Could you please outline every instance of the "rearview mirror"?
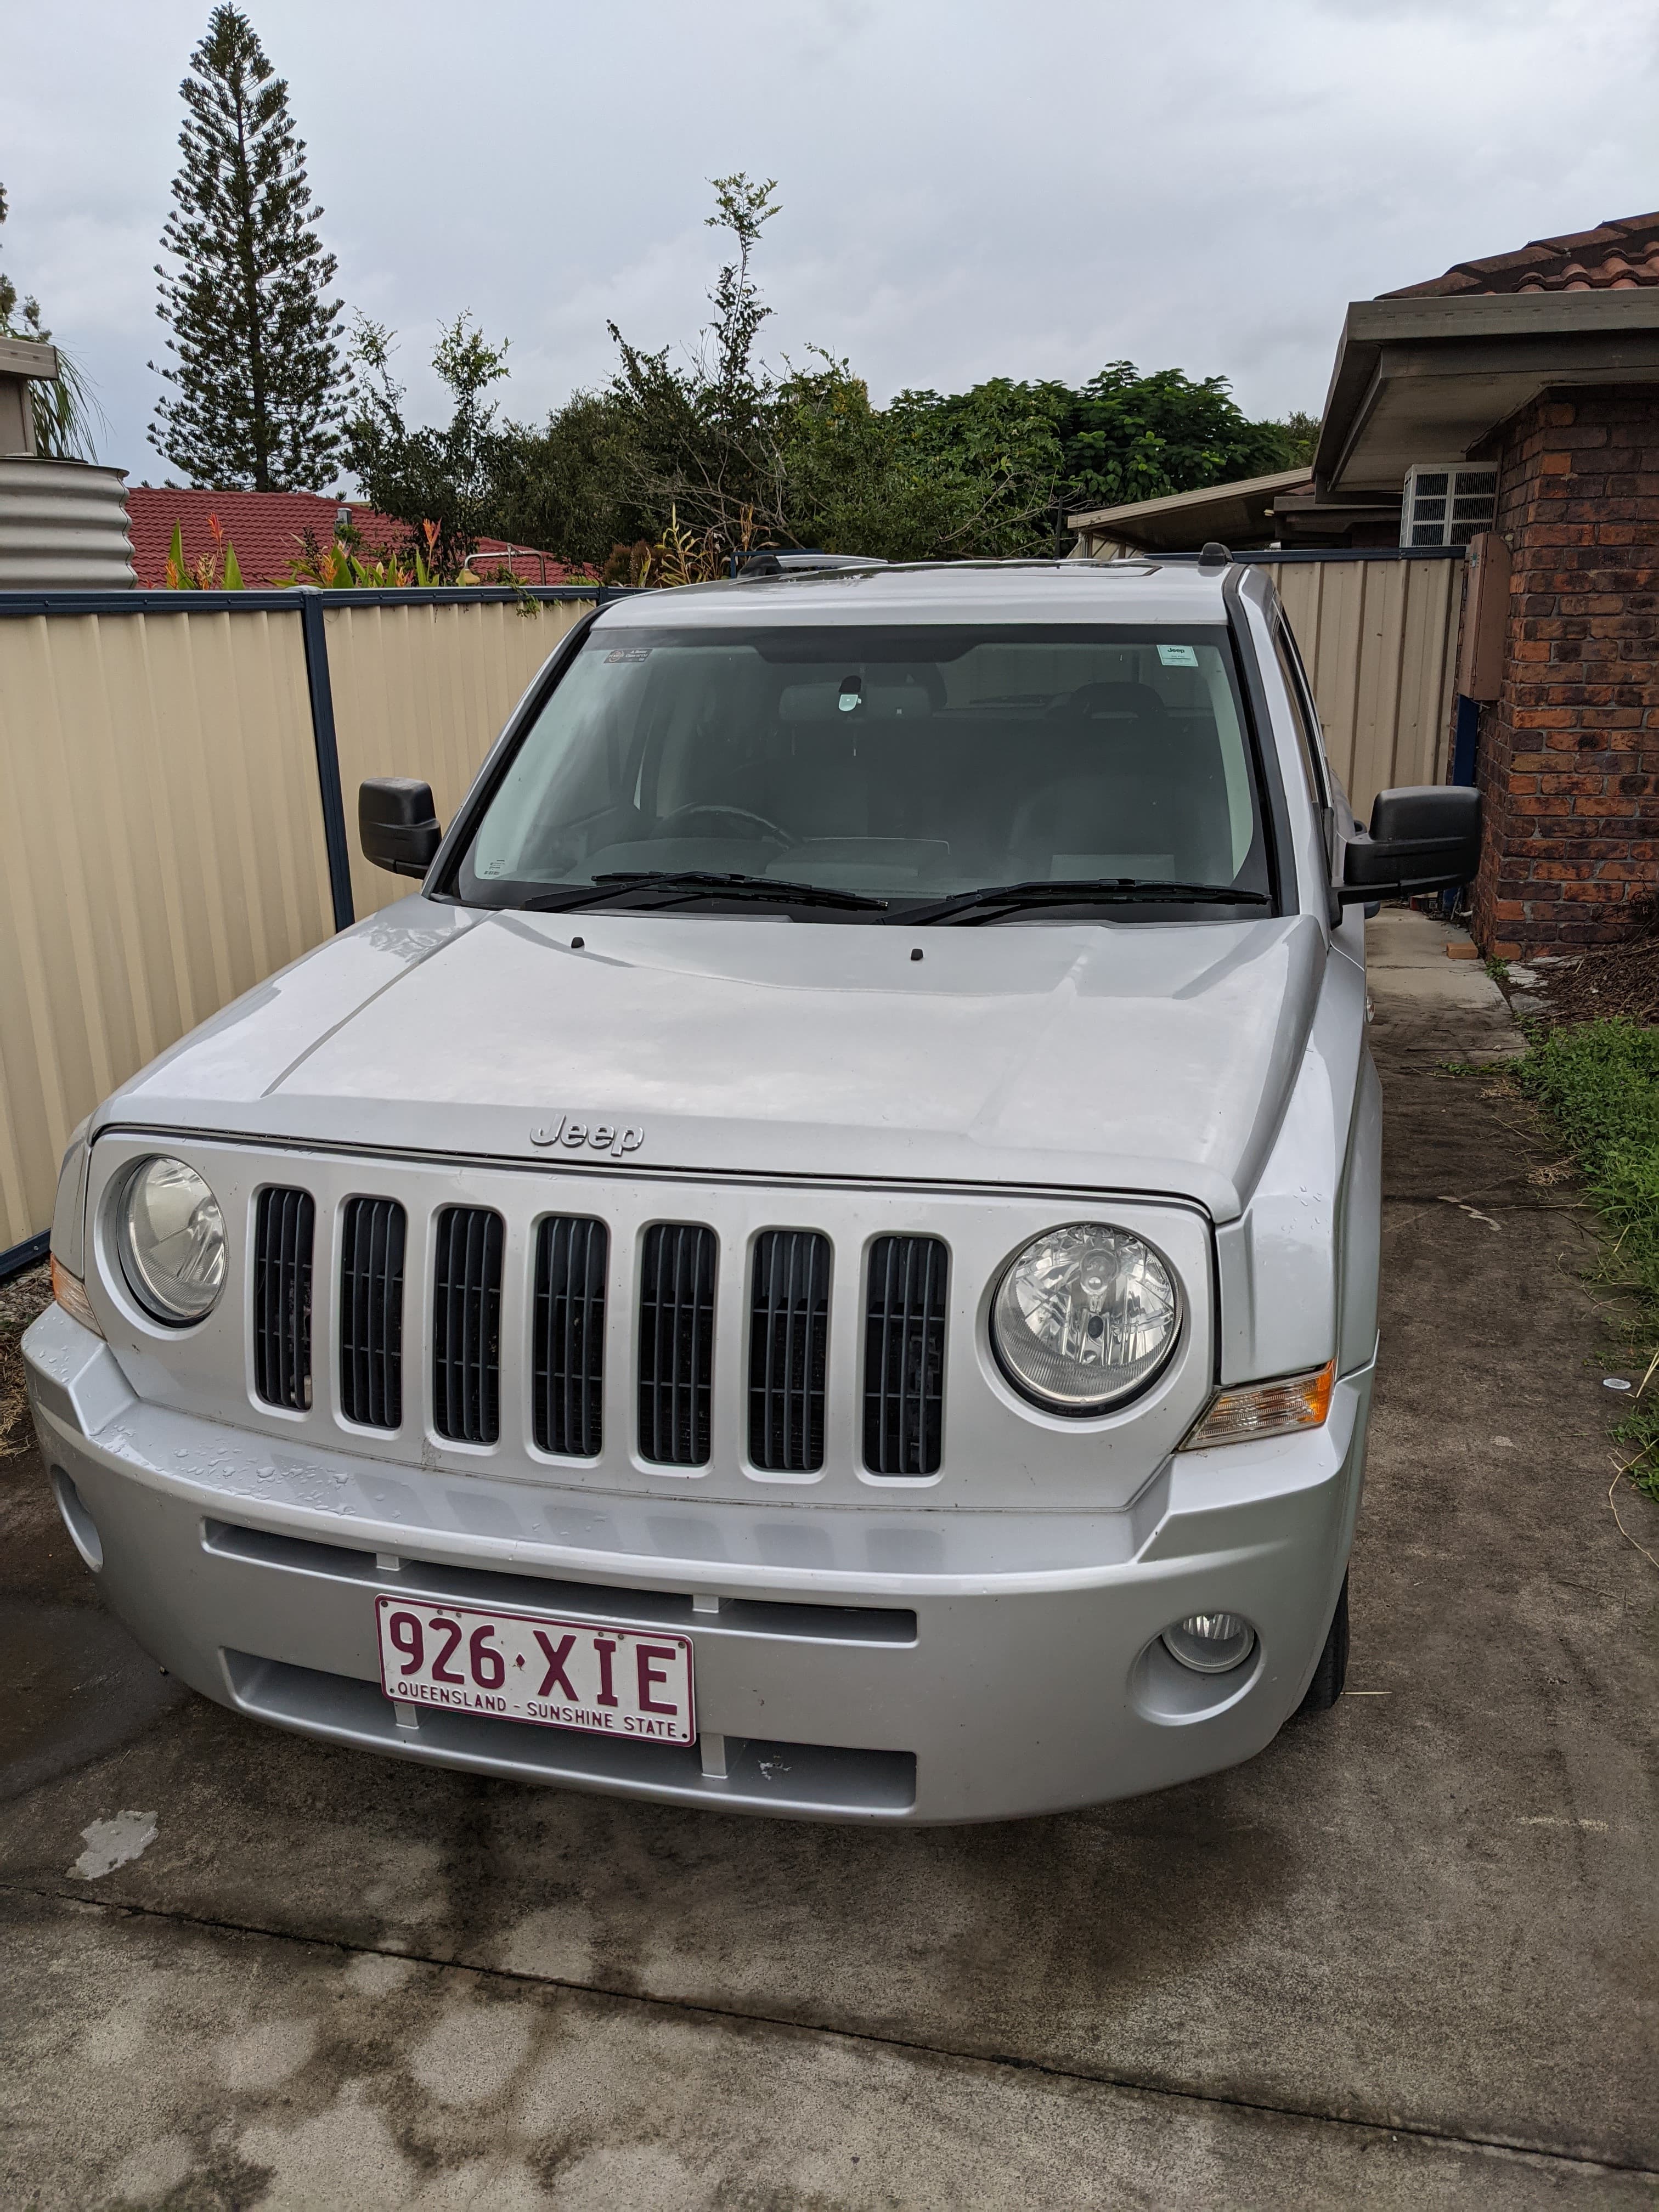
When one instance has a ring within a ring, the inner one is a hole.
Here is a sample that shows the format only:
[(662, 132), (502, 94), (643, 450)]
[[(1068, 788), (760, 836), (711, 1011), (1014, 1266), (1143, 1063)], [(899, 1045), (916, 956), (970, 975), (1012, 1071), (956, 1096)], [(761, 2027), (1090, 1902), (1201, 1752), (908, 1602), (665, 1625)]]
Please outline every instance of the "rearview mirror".
[(1471, 880), (1478, 870), (1480, 846), (1480, 799), (1478, 789), (1462, 785), (1402, 787), (1379, 793), (1373, 805), (1369, 836), (1346, 844), (1340, 897), (1343, 903), (1369, 902), (1381, 896), (1454, 888)]
[(401, 777), (367, 779), (361, 784), (359, 799), (359, 836), (363, 854), (373, 865), (399, 874), (418, 878), (424, 877), (441, 845), (443, 830), (436, 818), (431, 787), (423, 781)]

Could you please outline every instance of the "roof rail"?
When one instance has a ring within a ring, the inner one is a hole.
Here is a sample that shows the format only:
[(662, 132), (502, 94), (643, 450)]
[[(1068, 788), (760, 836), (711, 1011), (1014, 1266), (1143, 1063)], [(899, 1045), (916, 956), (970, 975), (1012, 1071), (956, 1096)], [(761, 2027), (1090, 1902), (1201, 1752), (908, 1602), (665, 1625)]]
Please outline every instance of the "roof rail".
[(800, 574), (810, 574), (874, 568), (890, 565), (879, 556), (836, 554), (801, 549), (766, 549), (739, 557), (733, 573), (738, 581)]

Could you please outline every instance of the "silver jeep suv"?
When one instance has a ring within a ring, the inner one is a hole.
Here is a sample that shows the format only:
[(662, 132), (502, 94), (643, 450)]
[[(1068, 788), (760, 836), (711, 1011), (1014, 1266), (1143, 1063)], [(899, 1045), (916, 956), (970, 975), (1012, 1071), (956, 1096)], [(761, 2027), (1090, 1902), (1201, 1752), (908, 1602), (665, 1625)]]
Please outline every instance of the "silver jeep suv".
[(40, 1441), (68, 1528), (120, 1618), (174, 1675), (245, 1715), (405, 1759), (682, 1803), (848, 1820), (944, 1822), (1035, 1814), (1158, 1788), (1252, 1756), (1296, 1713), (1338, 1694), (1376, 1334), (1380, 1094), (1366, 1046), (1363, 905), (1472, 872), (1474, 793), (1385, 793), (1364, 836), (1328, 774), (1303, 670), (1267, 579), (1221, 556), (1192, 563), (845, 564), (612, 602), (560, 644), (443, 835), (427, 786), (394, 778), (362, 787), (363, 848), (421, 889), (248, 994), (121, 1088), (74, 1137), (52, 1229), (56, 1303), (26, 1339)]

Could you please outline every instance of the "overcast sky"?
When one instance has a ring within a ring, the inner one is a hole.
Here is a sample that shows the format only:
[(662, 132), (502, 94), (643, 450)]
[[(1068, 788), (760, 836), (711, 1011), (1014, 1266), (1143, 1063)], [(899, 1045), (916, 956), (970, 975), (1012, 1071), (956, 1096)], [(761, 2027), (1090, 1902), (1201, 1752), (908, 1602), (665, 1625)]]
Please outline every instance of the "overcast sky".
[[(718, 258), (707, 179), (736, 168), (780, 180), (760, 267), (775, 356), (819, 344), (850, 356), (879, 401), (905, 385), (956, 390), (988, 375), (1080, 380), (1112, 358), (1226, 377), (1252, 415), (1321, 407), (1346, 301), (1436, 275), (1452, 262), (1659, 205), (1659, 9), (1646, 0), (1045, 0), (1018, 9), (1004, 0), (615, 0), (602, 8), (422, 0), (245, 0), (291, 99), (345, 303), (395, 327), (416, 413), (436, 405), (426, 359), (438, 321), (465, 307), (512, 343), (508, 411), (532, 418), (610, 372), (606, 319), (652, 347), (694, 334)], [(111, 424), (100, 455), (154, 483), (166, 472), (146, 438), (161, 344), (154, 272), (182, 115), (176, 89), (208, 15), (207, 0), (0, 0), (0, 174), (13, 203), (0, 263), (85, 362)]]

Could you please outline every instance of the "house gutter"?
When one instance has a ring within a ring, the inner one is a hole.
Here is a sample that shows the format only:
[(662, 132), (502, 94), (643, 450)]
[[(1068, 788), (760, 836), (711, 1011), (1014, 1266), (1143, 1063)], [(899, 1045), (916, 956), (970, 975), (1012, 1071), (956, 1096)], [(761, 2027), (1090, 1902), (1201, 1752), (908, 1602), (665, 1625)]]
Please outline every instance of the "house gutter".
[[(1349, 304), (1328, 392), (1313, 472), (1321, 494), (1339, 489), (1384, 390), (1397, 379), (1413, 375), (1468, 376), (1474, 387), (1482, 377), (1524, 367), (1540, 390), (1556, 380), (1659, 380), (1659, 288), (1622, 290), (1379, 299)], [(1489, 419), (1472, 426), (1471, 445), (1486, 434)]]

